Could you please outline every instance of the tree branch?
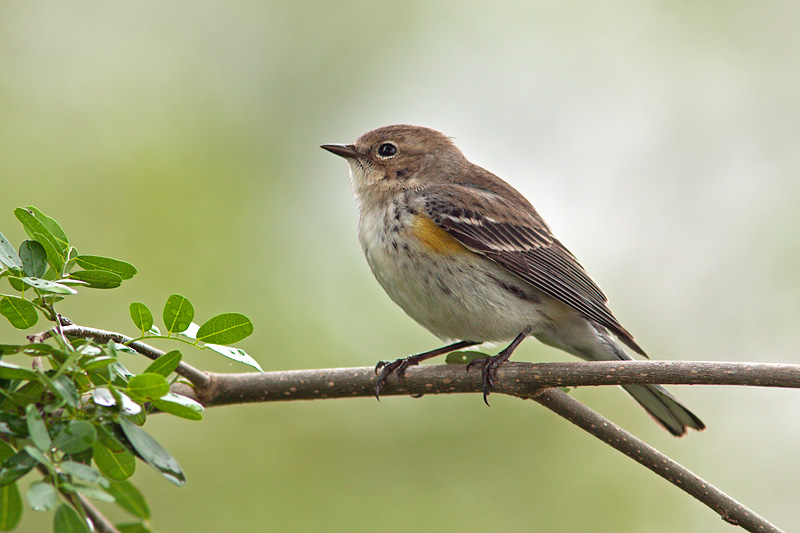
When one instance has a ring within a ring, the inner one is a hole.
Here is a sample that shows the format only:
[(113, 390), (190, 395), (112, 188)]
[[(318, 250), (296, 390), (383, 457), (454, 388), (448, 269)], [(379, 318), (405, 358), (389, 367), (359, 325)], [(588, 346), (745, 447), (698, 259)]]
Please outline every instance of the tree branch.
[[(712, 509), (727, 522), (753, 532), (781, 532), (778, 528), (698, 476), (555, 387), (639, 384), (697, 384), (800, 388), (800, 365), (756, 363), (635, 361), (607, 362), (527, 363), (507, 362), (498, 371), (492, 392), (534, 400), (633, 459)], [(175, 383), (172, 391), (198, 400), (207, 407), (241, 403), (361, 397), (374, 395), (376, 376), (373, 367), (308, 370), (246, 374), (205, 373), (181, 362), (177, 372), (193, 384)], [(409, 367), (403, 380), (392, 375), (382, 390), (381, 396), (468, 393), (483, 392), (480, 372), (466, 372), (463, 364)], [(62, 328), (66, 335), (123, 343), (149, 358), (156, 359), (165, 353), (118, 333), (70, 325)]]
[[(493, 392), (536, 401), (641, 464), (712, 509), (727, 522), (752, 532), (778, 532), (782, 530), (676, 462), (563, 392), (552, 387), (575, 386), (666, 383), (675, 384), (730, 384), (781, 387), (800, 387), (800, 365), (736, 363), (626, 361), (625, 362), (507, 363), (499, 369)], [(259, 374), (223, 374), (209, 373), (209, 387), (194, 390), (184, 384), (176, 384), (173, 391), (195, 398), (207, 406), (241, 403), (373, 396), (376, 377), (373, 367), (274, 372)], [(403, 380), (389, 379), (382, 392), (382, 396), (482, 392), (482, 381), (479, 372), (467, 373), (462, 365), (440, 365), (409, 368)]]
[[(551, 387), (567, 387), (636, 384), (738, 385), (768, 387), (800, 388), (800, 365), (761, 363), (638, 361), (548, 363), (506, 362), (498, 371), (493, 392), (523, 397), (533, 390)], [(373, 367), (305, 370), (243, 374), (229, 374), (207, 373), (208, 386), (198, 388), (196, 395), (185, 388), (181, 392), (197, 399), (208, 406), (256, 402), (360, 397), (373, 396), (376, 378)], [(480, 372), (466, 372), (463, 365), (426, 365), (409, 368), (402, 382), (392, 375), (382, 390), (381, 396), (463, 393), (482, 392)]]

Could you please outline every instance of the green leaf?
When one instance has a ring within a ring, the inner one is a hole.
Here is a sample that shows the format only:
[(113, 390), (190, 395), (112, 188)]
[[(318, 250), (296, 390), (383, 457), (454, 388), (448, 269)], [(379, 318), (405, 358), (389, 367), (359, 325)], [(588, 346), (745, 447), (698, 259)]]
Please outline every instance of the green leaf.
[(93, 340), (83, 339), (73, 339), (70, 344), (70, 345), (73, 350), (67, 350), (71, 353), (67, 354), (74, 359), (91, 358), (104, 355), (104, 349), (106, 346), (96, 344)]
[(150, 310), (144, 303), (135, 302), (131, 304), (129, 309), (131, 318), (138, 329), (142, 331), (143, 333), (149, 330), (153, 325), (153, 316)]
[(92, 357), (100, 355), (103, 353), (102, 348), (93, 342), (89, 340), (75, 340), (72, 344), (75, 349), (83, 355)]
[(120, 351), (134, 355), (138, 355), (138, 352), (137, 352), (128, 346), (120, 343), (115, 343), (114, 348), (118, 351)]
[(75, 258), (76, 263), (83, 268), (87, 270), (98, 270), (111, 272), (116, 274), (124, 280), (132, 278), (137, 273), (137, 269), (131, 264), (127, 262), (111, 258), (91, 255), (80, 255)]
[[(57, 279), (58, 283), (70, 286), (74, 285), (77, 286), (88, 286), (88, 283), (83, 281), (72, 279), (65, 278)], [(44, 278), (50, 281), (55, 281), (52, 275), (51, 277), (52, 270), (48, 270)]]
[(146, 502), (140, 492), (129, 482), (125, 481), (121, 482), (111, 482), (108, 492), (114, 497), (117, 504), (124, 509), (135, 516), (146, 520), (150, 518), (150, 511)]
[(135, 471), (136, 462), (135, 457), (127, 448), (121, 447), (121, 451), (113, 451), (108, 447), (99, 443), (95, 443), (93, 456), (95, 463), (100, 471), (109, 479), (115, 481), (123, 481), (129, 478)]
[(56, 511), (54, 521), (54, 533), (91, 533), (87, 523), (78, 513), (77, 511), (67, 504), (61, 504)]
[(11, 296), (5, 296), (0, 301), (0, 314), (6, 317), (13, 326), (18, 329), (26, 329), (31, 327), (37, 323), (38, 317), (35, 306), (29, 301), (19, 297)]
[(67, 403), (71, 407), (78, 407), (80, 396), (78, 391), (73, 381), (65, 374), (54, 379), (49, 382), (53, 391)]
[(33, 343), (27, 345), (23, 347), (23, 352), (27, 355), (33, 356), (48, 355), (54, 354), (66, 358), (67, 354), (61, 351), (56, 347), (49, 344), (41, 343)]
[(82, 360), (79, 364), (80, 367), (87, 371), (94, 371), (98, 369), (103, 368), (117, 361), (115, 357), (104, 355), (100, 355), (102, 356), (93, 357), (89, 359)]
[(34, 232), (28, 232), (29, 236), (44, 246), (48, 259), (48, 263), (51, 267), (54, 277), (59, 277), (63, 274), (66, 261), (67, 254), (58, 249), (51, 236), (45, 234)]
[(161, 411), (191, 420), (201, 420), (204, 408), (200, 403), (187, 397), (173, 393), (168, 393), (160, 398), (151, 400), (152, 405)]
[(0, 439), (0, 465), (2, 465), (5, 461), (16, 453), (16, 450), (9, 444), (4, 440)]
[(22, 262), (22, 266), (24, 273), (28, 276), (35, 278), (41, 278), (45, 273), (47, 269), (47, 257), (45, 249), (39, 242), (32, 240), (26, 240), (21, 243), (19, 250), (19, 256)]
[(23, 292), (28, 288), (22, 281), (20, 277), (12, 276), (7, 277), (9, 283), (13, 289), (19, 292)]
[(84, 482), (97, 484), (107, 489), (109, 483), (98, 470), (90, 466), (80, 463), (72, 461), (63, 461), (60, 466), (62, 471)]
[(41, 291), (57, 294), (77, 294), (76, 290), (63, 284), (53, 281), (38, 278), (26, 277), (20, 278), (24, 283)]
[(132, 416), (136, 416), (143, 413), (143, 409), (141, 405), (133, 400), (126, 394), (120, 391), (117, 391), (121, 401), (120, 409), (122, 413)]
[(164, 477), (168, 480), (179, 486), (185, 483), (185, 476), (179, 464), (162, 446), (143, 430), (132, 423), (124, 419), (120, 419), (119, 423), (124, 433), (134, 448), (147, 463), (152, 467), (161, 472)]
[(48, 261), (57, 274), (61, 274), (68, 257), (69, 244), (63, 231), (55, 221), (46, 216), (35, 208), (29, 206), (27, 209), (17, 208), (14, 213), (31, 239), (38, 241), (45, 249)]
[(77, 258), (79, 254), (78, 250), (74, 247), (70, 247), (68, 252), (67, 261), (64, 268), (64, 273), (70, 272), (74, 267), (76, 262), (76, 258)]
[(84, 496), (101, 501), (110, 503), (114, 503), (114, 498), (105, 491), (99, 488), (76, 483), (61, 483), (59, 487), (62, 491), (65, 490), (78, 493)]
[(49, 483), (41, 481), (35, 481), (30, 486), (26, 494), (26, 499), (29, 505), (33, 510), (40, 511), (49, 511), (55, 508), (57, 501), (55, 488)]
[(37, 380), (38, 376), (36, 372), (20, 366), (0, 361), (0, 378), (7, 379)]
[(96, 405), (106, 407), (110, 407), (116, 405), (117, 401), (113, 394), (108, 388), (104, 387), (97, 387), (92, 390), (92, 397), (93, 401)]
[(97, 444), (101, 444), (116, 453), (123, 450), (127, 450), (127, 447), (121, 443), (113, 433), (119, 433), (114, 423), (110, 423), (107, 425), (100, 425), (94, 426), (98, 433), (98, 438), (96, 442)]
[(11, 531), (16, 527), (22, 516), (22, 502), (20, 492), (15, 482), (7, 485), (0, 487), (0, 531)]
[(0, 486), (10, 484), (26, 474), (37, 464), (37, 461), (23, 450), (16, 453), (4, 461), (0, 470)]
[(138, 415), (131, 415), (126, 413), (125, 419), (137, 426), (142, 427), (146, 422), (147, 417), (147, 413), (143, 408)]
[(127, 393), (135, 399), (150, 400), (160, 398), (169, 392), (169, 385), (163, 375), (152, 373), (144, 373), (135, 376), (130, 379), (127, 388)]
[[(10, 398), (12, 402), (21, 407), (26, 405), (29, 403), (42, 401), (45, 388), (41, 382), (37, 380), (33, 380), (26, 383), (21, 387), (16, 390)], [(0, 370), (2, 370), (2, 363), (0, 363)], [(25, 424), (24, 419), (21, 423)]]
[(166, 378), (170, 374), (175, 371), (182, 358), (181, 352), (177, 350), (173, 350), (166, 353), (155, 360), (145, 369), (144, 373), (153, 373), (161, 375)]
[(194, 314), (194, 310), (190, 301), (182, 295), (176, 294), (172, 294), (168, 299), (163, 310), (163, 318), (167, 331), (171, 333), (178, 333), (186, 330), (191, 324)]
[(59, 224), (53, 219), (49, 217), (35, 207), (33, 206), (26, 206), (27, 211), (33, 215), (46, 229), (56, 240), (64, 251), (68, 251), (69, 247), (67, 236)]
[(455, 351), (449, 353), (446, 358), (446, 364), (467, 364), (476, 359), (489, 358), (487, 354), (475, 351)]
[(264, 372), (259, 363), (243, 350), (227, 346), (212, 344), (207, 344), (204, 346), (226, 357), (236, 361), (241, 362), (255, 368), (260, 372)]
[(47, 428), (39, 411), (35, 404), (28, 404), (26, 407), (26, 413), (27, 427), (34, 446), (42, 451), (48, 451), (51, 445), (51, 440)]
[(23, 266), (22, 262), (15, 249), (1, 232), (0, 234), (0, 264), (1, 264), (8, 268), (22, 268)]
[[(5, 434), (17, 437), (26, 437), (28, 436), (26, 420), (12, 413), (0, 411), (0, 434)], [(0, 456), (0, 463), (2, 463), (7, 457)], [(11, 447), (11, 452), (9, 456), (16, 452)], [(0, 443), (6, 444), (4, 441), (0, 440)], [(0, 447), (0, 451), (2, 451), (2, 447)]]
[(0, 344), (0, 357), (4, 355), (10, 355), (18, 353), (23, 350), (23, 345)]
[(45, 466), (50, 467), (53, 465), (48, 458), (37, 448), (33, 446), (29, 445), (25, 445), (24, 449), (26, 453), (38, 462)]
[(242, 314), (238, 313), (226, 313), (215, 316), (200, 326), (196, 336), (198, 340), (208, 343), (223, 344), (232, 344), (240, 341), (253, 333), (253, 325), (249, 318)]
[(82, 271), (71, 272), (68, 277), (71, 279), (82, 281), (87, 283), (89, 288), (103, 289), (107, 289), (119, 287), (121, 285), (123, 278), (115, 273), (103, 270), (80, 270)]
[(91, 447), (97, 437), (97, 433), (92, 424), (85, 421), (77, 420), (79, 421), (72, 421), (68, 426), (58, 433), (53, 441), (53, 446), (67, 454), (73, 454), (81, 452)]

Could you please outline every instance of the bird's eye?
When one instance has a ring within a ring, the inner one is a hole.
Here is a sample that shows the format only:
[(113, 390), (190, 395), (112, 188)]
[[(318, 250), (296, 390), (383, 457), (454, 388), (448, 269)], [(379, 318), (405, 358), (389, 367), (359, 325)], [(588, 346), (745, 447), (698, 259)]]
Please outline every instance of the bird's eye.
[(377, 153), (379, 157), (387, 159), (392, 157), (396, 155), (398, 151), (397, 146), (393, 143), (387, 142), (380, 145), (377, 150)]

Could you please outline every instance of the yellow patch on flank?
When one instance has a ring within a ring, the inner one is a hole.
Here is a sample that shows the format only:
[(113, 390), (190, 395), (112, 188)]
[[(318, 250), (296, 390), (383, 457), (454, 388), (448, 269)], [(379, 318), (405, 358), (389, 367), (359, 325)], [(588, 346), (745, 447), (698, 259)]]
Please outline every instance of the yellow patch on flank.
[(417, 238), (424, 245), (432, 251), (442, 254), (451, 254), (466, 253), (469, 251), (458, 240), (450, 235), (429, 218), (422, 215), (415, 215), (409, 228), (408, 233)]

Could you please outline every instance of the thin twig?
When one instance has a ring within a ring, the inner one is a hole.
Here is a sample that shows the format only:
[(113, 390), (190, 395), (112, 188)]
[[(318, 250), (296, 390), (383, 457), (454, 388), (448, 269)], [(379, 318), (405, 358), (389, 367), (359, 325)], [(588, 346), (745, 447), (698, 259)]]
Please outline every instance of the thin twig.
[[(124, 344), (144, 356), (154, 360), (166, 353), (140, 341), (133, 341), (130, 337), (114, 332), (92, 328), (88, 328), (76, 325), (61, 327), (64, 334), (70, 336), (84, 338), (91, 338), (99, 341), (106, 342), (112, 340), (117, 343)], [(185, 378), (198, 388), (206, 388), (209, 384), (209, 380), (207, 374), (184, 362), (180, 362), (175, 372)]]
[(647, 468), (701, 502), (719, 514), (724, 521), (750, 532), (763, 532), (780, 533), (780, 529), (681, 465), (560, 390), (550, 388), (528, 397), (576, 425)]
[[(76, 492), (71, 493), (64, 493), (71, 504), (75, 507), (80, 507), (88, 518), (90, 519), (97, 533), (121, 533), (91, 502), (88, 498)], [(47, 466), (40, 463), (36, 467), (45, 477), (49, 476), (51, 473)]]
[(76, 493), (75, 495), (78, 503), (84, 510), (87, 516), (91, 521), (97, 533), (121, 533), (118, 529), (93, 505), (89, 499), (82, 495)]

